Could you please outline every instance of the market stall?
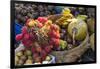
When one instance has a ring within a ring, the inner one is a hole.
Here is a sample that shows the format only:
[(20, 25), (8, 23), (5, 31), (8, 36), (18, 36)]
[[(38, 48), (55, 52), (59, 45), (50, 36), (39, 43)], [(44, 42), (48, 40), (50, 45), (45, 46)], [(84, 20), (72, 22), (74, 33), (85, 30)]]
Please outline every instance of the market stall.
[[(26, 65), (43, 64), (50, 64), (63, 63), (82, 62), (95, 61), (95, 53), (94, 55), (95, 47), (94, 43), (95, 37), (95, 9), (93, 8), (79, 7), (55, 6), (51, 5), (27, 4), (17, 4), (16, 2), (15, 7), (15, 47), (15, 65), (19, 65), (18, 66), (22, 65)], [(90, 10), (92, 11), (89, 11)]]

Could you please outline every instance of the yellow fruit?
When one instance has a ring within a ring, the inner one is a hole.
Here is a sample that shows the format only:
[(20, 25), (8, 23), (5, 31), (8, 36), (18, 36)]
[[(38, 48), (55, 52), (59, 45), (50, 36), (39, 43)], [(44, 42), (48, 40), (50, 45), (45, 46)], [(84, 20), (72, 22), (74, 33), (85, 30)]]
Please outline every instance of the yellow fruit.
[(49, 25), (53, 24), (52, 23), (52, 22), (53, 21), (49, 20), (44, 24)]
[(73, 38), (73, 32), (75, 32), (75, 39), (78, 40), (82, 40), (86, 37), (87, 33), (87, 24), (82, 20), (77, 20), (75, 23), (75, 21), (70, 23), (68, 26), (68, 32)]
[(28, 58), (24, 55), (23, 55), (19, 58), (24, 61)]
[(49, 57), (48, 55), (46, 58), (46, 61), (50, 61), (51, 59), (50, 55)]
[(31, 50), (26, 50), (25, 53), (25, 55), (29, 56), (33, 55), (32, 54)]
[(30, 27), (35, 25), (34, 24), (33, 22), (29, 22), (29, 25)]
[(62, 12), (62, 14), (66, 15), (69, 14), (71, 13), (69, 12), (71, 12), (69, 8), (64, 8)]
[(15, 56), (15, 65), (17, 65), (19, 60), (19, 57), (17, 56)]
[(33, 27), (36, 23), (36, 21), (32, 20), (28, 23), (28, 26)]
[(19, 60), (18, 65), (23, 65), (24, 63), (24, 61), (23, 60)]
[(24, 52), (20, 51), (16, 53), (16, 56), (20, 57), (24, 54), (22, 53)]
[(95, 41), (94, 37), (95, 39), (94, 35), (95, 37), (94, 32), (90, 37), (90, 41), (91, 47), (93, 51), (95, 50), (94, 43), (94, 39)]
[(63, 27), (63, 28), (67, 28), (66, 27), (70, 22), (73, 17), (73, 14), (72, 16), (71, 12), (69, 8), (64, 8), (62, 12), (62, 17), (60, 17), (60, 18), (56, 20), (56, 24), (57, 24)]
[(33, 61), (29, 59), (27, 60), (26, 60), (25, 64), (33, 64)]
[(32, 56), (28, 56), (28, 59), (32, 60)]
[(19, 57), (17, 56), (15, 56), (15, 61), (19, 61)]

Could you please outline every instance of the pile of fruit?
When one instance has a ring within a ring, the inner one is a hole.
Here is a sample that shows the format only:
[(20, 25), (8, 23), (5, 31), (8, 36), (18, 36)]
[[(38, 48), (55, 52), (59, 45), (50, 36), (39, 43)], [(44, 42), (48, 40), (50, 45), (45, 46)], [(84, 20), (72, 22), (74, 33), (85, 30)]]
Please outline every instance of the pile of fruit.
[[(90, 38), (88, 43), (89, 43), (93, 51), (95, 50), (94, 41), (94, 32), (95, 26), (94, 28), (95, 20), (95, 19), (96, 18), (85, 15), (83, 15), (77, 14), (79, 15), (74, 15), (72, 12), (74, 11), (68, 8), (63, 8), (62, 12), (60, 13), (61, 15), (61, 17), (57, 18), (58, 16), (55, 15), (55, 22), (52, 20), (54, 20), (53, 17), (54, 17), (53, 15), (51, 19), (49, 19), (49, 16), (43, 15), (42, 17), (42, 13), (43, 11), (47, 12), (43, 9), (45, 9), (47, 8), (44, 8), (40, 5), (38, 6), (42, 8), (41, 10), (39, 10), (41, 8), (37, 8), (39, 9), (37, 10), (42, 11), (41, 12), (37, 18), (34, 18), (30, 17), (24, 20), (27, 20), (25, 21), (24, 21), (24, 25), (21, 30), (21, 33), (17, 35), (16, 36), (16, 41), (22, 43), (24, 45), (25, 49), (18, 52), (16, 52), (15, 57), (15, 64), (17, 65), (21, 65), (26, 64), (24, 65), (30, 64), (34, 64), (49, 63), (50, 59), (51, 61), (52, 59), (50, 56), (52, 51), (67, 51), (73, 49), (81, 44), (89, 33)], [(33, 12), (32, 8), (37, 9), (35, 5), (26, 5), (28, 6), (27, 10), (30, 9), (32, 10), (30, 11), (28, 11), (24, 10), (25, 7), (27, 7), (20, 4), (21, 8), (17, 8), (20, 6), (16, 4), (16, 13), (20, 13), (21, 15), (28, 16), (27, 12), (30, 12), (32, 14), (31, 12)], [(49, 10), (55, 8), (51, 6), (47, 6), (50, 8), (48, 8)], [(20, 20), (21, 16), (20, 18), (17, 17), (16, 19)], [(23, 10), (19, 10), (21, 11), (18, 10), (21, 9), (23, 8)], [(37, 12), (36, 10), (35, 12)], [(19, 14), (18, 16), (20, 16)], [(36, 15), (32, 15), (34, 16)], [(24, 14), (21, 14), (22, 13)]]
[[(39, 17), (40, 16), (46, 16), (56, 14), (60, 12), (61, 8), (56, 7), (56, 6), (51, 5), (47, 5), (33, 4), (17, 4), (16, 2), (15, 7), (15, 17), (17, 22), (23, 25), (24, 24), (26, 24), (24, 23), (28, 20), (27, 19), (31, 18), (35, 19)], [(59, 10), (56, 10), (57, 9)]]
[(38, 60), (40, 61), (38, 62), (41, 62), (45, 60), (47, 55), (54, 49), (57, 49), (59, 46), (60, 42), (60, 38), (59, 27), (55, 24), (53, 24), (51, 20), (49, 20), (45, 17), (39, 17), (38, 19), (34, 20), (35, 19), (30, 19), (27, 21), (25, 26), (23, 26), (22, 31), (22, 33), (17, 35), (16, 34), (16, 39), (17, 41), (21, 41), (23, 45), (24, 45), (26, 49), (30, 49), (31, 50), (33, 55), (35, 54), (39, 56)]
[[(36, 54), (36, 53), (35, 54), (32, 54), (32, 51), (27, 49), (27, 50), (22, 50), (16, 53), (16, 56), (15, 56), (15, 65), (32, 65), (32, 64), (41, 64), (42, 63), (42, 64), (48, 64), (50, 61), (51, 60), (51, 56), (46, 56), (46, 57), (44, 61), (41, 60), (41, 57), (39, 56), (39, 54)], [(41, 61), (43, 61), (41, 62)]]

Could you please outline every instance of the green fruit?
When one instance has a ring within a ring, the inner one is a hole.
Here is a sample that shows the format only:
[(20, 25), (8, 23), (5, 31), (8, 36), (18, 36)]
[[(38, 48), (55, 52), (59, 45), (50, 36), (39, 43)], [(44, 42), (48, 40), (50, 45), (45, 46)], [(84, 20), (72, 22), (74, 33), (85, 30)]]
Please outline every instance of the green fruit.
[(95, 39), (94, 35), (95, 37), (94, 32), (90, 37), (90, 41), (91, 47), (93, 51), (95, 50), (94, 43), (94, 39), (95, 41), (94, 37)]
[(24, 52), (20, 51), (16, 53), (16, 56), (20, 57), (24, 54), (22, 53)]
[(71, 36), (72, 38), (73, 36), (73, 32), (75, 32), (75, 39), (78, 40), (82, 40), (86, 37), (87, 33), (87, 24), (85, 23), (86, 22), (80, 19), (76, 19), (78, 20), (74, 22), (71, 22), (68, 26), (68, 32)]
[(95, 27), (95, 19), (94, 18), (90, 18), (87, 20), (87, 24), (90, 32), (93, 33), (94, 33)]
[(26, 60), (25, 64), (33, 64), (33, 61), (29, 59), (27, 60)]
[(26, 50), (25, 53), (25, 55), (29, 56), (33, 55), (32, 54), (31, 50)]
[(50, 61), (51, 59), (50, 55), (49, 57), (48, 55), (46, 58), (46, 61)]
[(60, 47), (61, 49), (65, 49), (67, 46), (67, 42), (63, 40), (60, 40)]

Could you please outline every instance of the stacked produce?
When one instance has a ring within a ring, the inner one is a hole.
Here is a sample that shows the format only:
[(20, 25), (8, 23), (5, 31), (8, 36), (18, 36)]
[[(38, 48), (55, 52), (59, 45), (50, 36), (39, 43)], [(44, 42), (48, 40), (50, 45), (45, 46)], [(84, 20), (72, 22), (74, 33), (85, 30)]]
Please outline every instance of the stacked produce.
[[(56, 59), (60, 58), (54, 63), (72, 62), (76, 62), (84, 53), (84, 52), (88, 50), (88, 48), (92, 49), (92, 51), (95, 51), (94, 41), (95, 39), (95, 19), (90, 12), (89, 16), (88, 14), (83, 11), (85, 11), (89, 8), (85, 8), (65, 7), (59, 7), (61, 8), (62, 8), (62, 12), (58, 14), (56, 14), (54, 13), (58, 11), (54, 11), (55, 7), (57, 7), (56, 10), (58, 7), (59, 6), (53, 6), (49, 5), (47, 6), (43, 5), (21, 4), (16, 4), (15, 7), (16, 11), (15, 13), (16, 19), (14, 19), (20, 23), (22, 22), (24, 26), (22, 27), (21, 32), (20, 34), (16, 35), (16, 41), (23, 45), (25, 48), (25, 49), (15, 53), (15, 64), (18, 65), (23, 65), (40, 64), (45, 64), (43, 63), (49, 64), (52, 59), (51, 55), (53, 55)], [(53, 14), (55, 15), (50, 15)], [(72, 56), (75, 55), (74, 57)]]
[(34, 20), (35, 19), (30, 19), (27, 21), (25, 26), (23, 26), (22, 31), (22, 33), (17, 35), (16, 34), (16, 39), (17, 41), (21, 41), (25, 47), (27, 49), (31, 50), (33, 54), (33, 58), (36, 58), (36, 59), (33, 60), (37, 60), (37, 59), (37, 57), (39, 61), (37, 61), (41, 63), (44, 59), (45, 60), (47, 55), (53, 50), (51, 49), (55, 49), (59, 47), (60, 41), (60, 37), (59, 28), (56, 24), (52, 24), (52, 21), (47, 19), (46, 17), (38, 17), (38, 19)]
[[(40, 55), (36, 53), (33, 54), (32, 51), (27, 49), (28, 50), (22, 50), (16, 53), (15, 60), (15, 65), (28, 65), (37, 64), (41, 64), (41, 60), (42, 62)], [(50, 62), (51, 58), (51, 56), (49, 54), (48, 57), (47, 55), (42, 63), (45, 64), (45, 63), (48, 64)], [(42, 53), (42, 55), (43, 55), (43, 54)]]
[(55, 14), (60, 13), (61, 8), (55, 7), (57, 6), (50, 5), (46, 5), (32, 4), (17, 4), (16, 2), (15, 7), (15, 13), (16, 21), (21, 24), (24, 25), (22, 24), (26, 24), (24, 23), (28, 20), (27, 19), (31, 18), (35, 19), (39, 17), (40, 16), (46, 16)]

